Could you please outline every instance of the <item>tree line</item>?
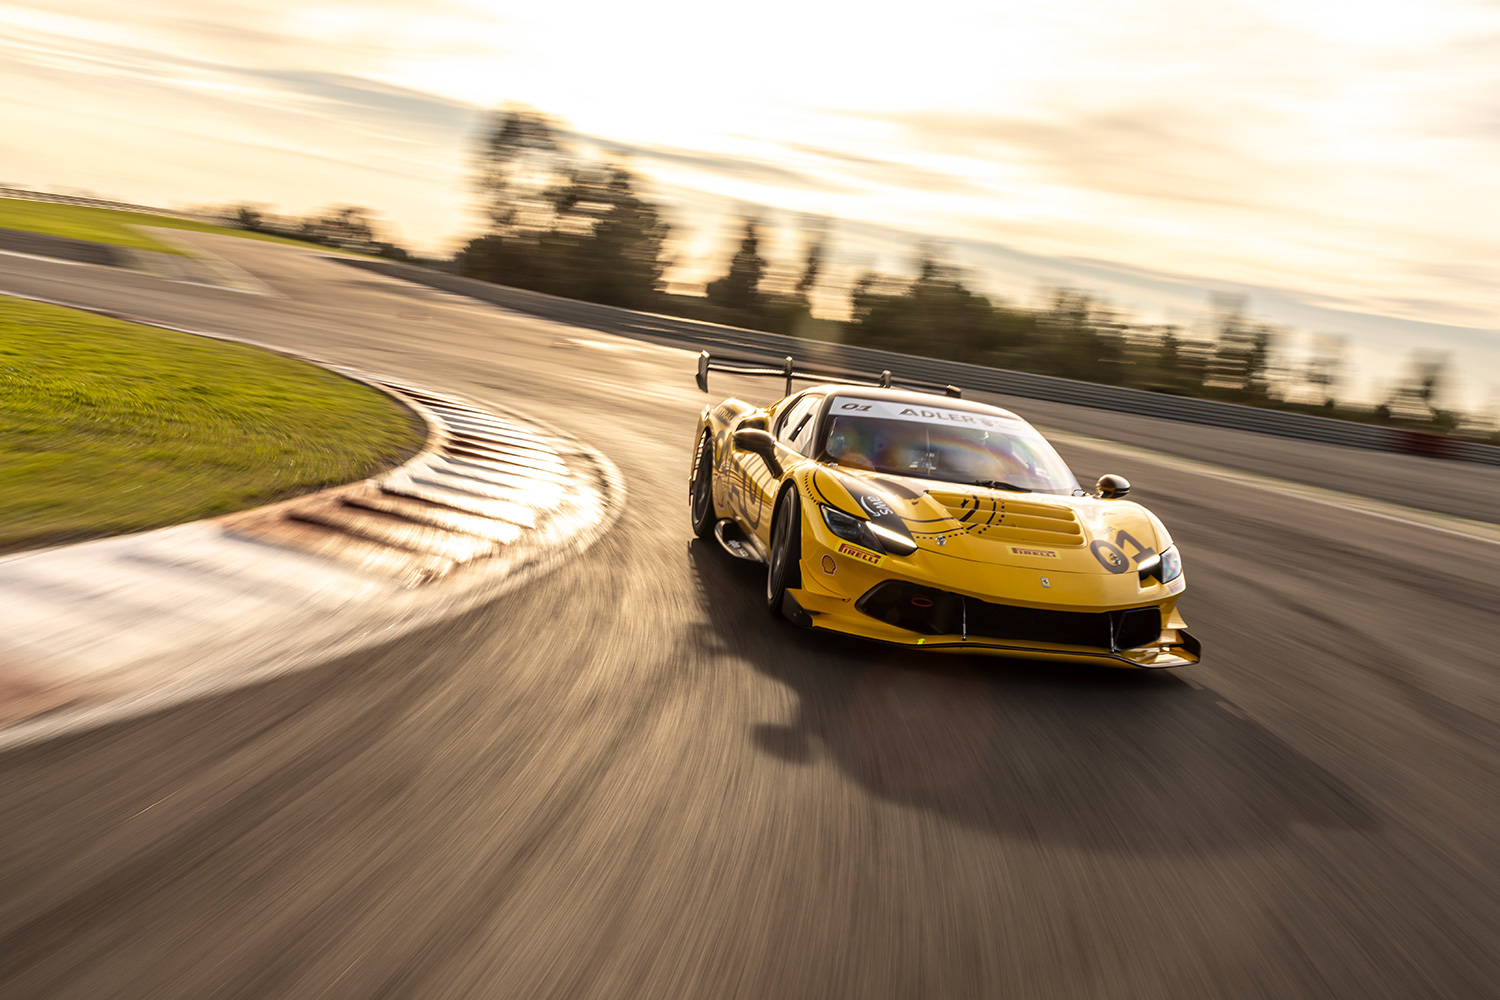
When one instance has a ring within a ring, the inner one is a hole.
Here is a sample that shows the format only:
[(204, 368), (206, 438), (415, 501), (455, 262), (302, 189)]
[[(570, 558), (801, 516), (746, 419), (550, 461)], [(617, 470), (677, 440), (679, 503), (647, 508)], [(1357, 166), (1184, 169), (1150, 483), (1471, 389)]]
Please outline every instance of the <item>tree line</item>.
[[(1374, 409), (1340, 401), (1347, 370), (1340, 341), (1326, 338), (1295, 364), (1281, 354), (1291, 332), (1253, 319), (1241, 298), (1217, 297), (1207, 330), (1139, 322), (1080, 288), (1052, 287), (1036, 305), (1022, 306), (976, 292), (971, 275), (930, 243), (915, 248), (913, 275), (896, 276), (869, 271), (857, 276), (846, 290), (827, 286), (832, 234), (828, 220), (805, 219), (796, 261), (774, 263), (766, 251), (767, 222), (755, 216), (736, 219), (738, 242), (720, 274), (705, 283), (700, 294), (673, 293), (664, 284), (673, 246), (665, 213), (642, 193), (640, 180), (628, 167), (586, 156), (561, 122), (529, 108), (504, 108), (488, 115), (476, 147), (472, 180), (486, 221), (484, 232), (467, 242), (450, 265), (464, 276), (555, 295), (749, 328), (1118, 386), (1446, 432), (1458, 429), (1465, 415), (1441, 405), (1449, 370), (1440, 356), (1414, 356), (1409, 371)], [(238, 220), (241, 225), (405, 260), (408, 253), (380, 239), (366, 209), (337, 208), (274, 230), (256, 214)], [(833, 293), (847, 295), (847, 321), (813, 315), (814, 292), (825, 304)], [(1500, 443), (1500, 433), (1491, 428), (1482, 433)]]
[(335, 205), (304, 216), (279, 216), (268, 213), (260, 206), (241, 203), (211, 212), (229, 225), (243, 230), (402, 261), (411, 261), (415, 259), (406, 249), (384, 238), (373, 210), (362, 206)]

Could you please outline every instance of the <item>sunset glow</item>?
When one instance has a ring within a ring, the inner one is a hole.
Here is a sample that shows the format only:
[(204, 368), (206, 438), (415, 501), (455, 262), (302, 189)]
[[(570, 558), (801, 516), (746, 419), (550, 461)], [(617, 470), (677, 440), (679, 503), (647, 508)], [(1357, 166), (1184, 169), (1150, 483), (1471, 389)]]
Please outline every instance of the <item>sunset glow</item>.
[[(1087, 284), (1079, 264), (1115, 269), (1117, 280), (1098, 286), (1124, 304), (1165, 313), (1169, 298), (1135, 279), (1275, 292), (1305, 307), (1304, 324), (1325, 310), (1458, 328), (1447, 345), (1475, 366), (1499, 362), (1495, 288), (1500, 288), (1500, 144), (1494, 95), (1500, 92), (1500, 8), (1480, 2), (1369, 6), (1332, 0), (1209, 5), (1164, 0), (1127, 9), (1093, 0), (1003, 6), (966, 2), (896, 6), (769, 0), (752, 8), (694, 3), (531, 5), (444, 0), (435, 3), (245, 0), (209, 7), (173, 0), (118, 5), (91, 0), (0, 1), (0, 183), (85, 188), (161, 206), (251, 200), (298, 211), (333, 202), (368, 204), (384, 214), (396, 239), (445, 252), (475, 229), (465, 184), (469, 149), (480, 114), (502, 102), (521, 102), (557, 116), (645, 174), (691, 245), (711, 245), (735, 205), (757, 205), (946, 241), (988, 271), (983, 248), (1036, 260), (984, 278), (996, 290), (1016, 296), (1053, 277)], [(846, 256), (889, 269), (901, 266), (874, 239), (842, 241)], [(1404, 354), (1399, 335), (1362, 341), (1380, 357)]]

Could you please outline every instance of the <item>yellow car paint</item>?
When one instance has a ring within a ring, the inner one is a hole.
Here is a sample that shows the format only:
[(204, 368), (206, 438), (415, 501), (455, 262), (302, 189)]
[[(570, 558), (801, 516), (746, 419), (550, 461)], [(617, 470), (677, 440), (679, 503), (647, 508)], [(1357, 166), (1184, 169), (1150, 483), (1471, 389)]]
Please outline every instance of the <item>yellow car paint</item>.
[[(916, 394), (837, 385), (815, 386), (762, 409), (733, 398), (701, 411), (695, 442), (707, 434), (713, 449), (713, 501), (716, 517), (732, 519), (763, 557), (770, 551), (775, 506), (783, 490), (797, 490), (801, 503), (800, 582), (787, 590), (815, 627), (879, 641), (934, 649), (1152, 668), (1198, 663), (1200, 648), (1176, 610), (1187, 579), (1182, 574), (1166, 582), (1142, 572), (1174, 543), (1164, 525), (1146, 508), (1130, 500), (1022, 492), (851, 468), (826, 457), (801, 454), (790, 446), (777, 420), (794, 401), (816, 392), (830, 404), (842, 394), (886, 394), (897, 400), (916, 399)], [(855, 518), (897, 517), (915, 548), (910, 553), (878, 552), (835, 535), (820, 512), (825, 505)], [(959, 630), (935, 634), (901, 626), (860, 609), (880, 585), (918, 608), (886, 609), (886, 618), (926, 614), (936, 601), (961, 610)], [(774, 461), (735, 448), (733, 434), (747, 425), (777, 437)], [(971, 608), (987, 616), (986, 622), (1030, 621), (1031, 638), (974, 633), (967, 620)], [(1063, 625), (1076, 620), (1092, 630), (1108, 626), (1108, 642), (1072, 642)], [(1006, 410), (934, 397), (935, 404), (1020, 420)], [(1116, 647), (1116, 621), (1139, 641), (1126, 648)]]

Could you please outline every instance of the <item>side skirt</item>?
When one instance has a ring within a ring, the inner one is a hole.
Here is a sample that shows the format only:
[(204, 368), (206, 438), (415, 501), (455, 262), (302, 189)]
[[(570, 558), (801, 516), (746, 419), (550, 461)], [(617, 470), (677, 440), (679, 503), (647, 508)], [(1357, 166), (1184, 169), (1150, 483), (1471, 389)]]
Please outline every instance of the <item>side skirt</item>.
[(763, 564), (767, 561), (752, 539), (746, 536), (735, 521), (726, 518), (718, 521), (714, 527), (714, 536), (724, 550), (737, 559)]

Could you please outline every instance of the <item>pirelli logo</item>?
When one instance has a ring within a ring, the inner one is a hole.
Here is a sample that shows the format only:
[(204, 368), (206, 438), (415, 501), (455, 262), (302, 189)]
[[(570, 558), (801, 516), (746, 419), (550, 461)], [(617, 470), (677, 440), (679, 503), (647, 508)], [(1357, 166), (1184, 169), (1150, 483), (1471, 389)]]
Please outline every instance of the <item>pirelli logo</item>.
[(840, 541), (837, 550), (839, 554), (878, 567), (885, 559), (883, 555)]
[(1009, 550), (1013, 554), (1021, 556), (1035, 557), (1055, 559), (1060, 557), (1055, 550), (1016, 546), (1009, 546)]

